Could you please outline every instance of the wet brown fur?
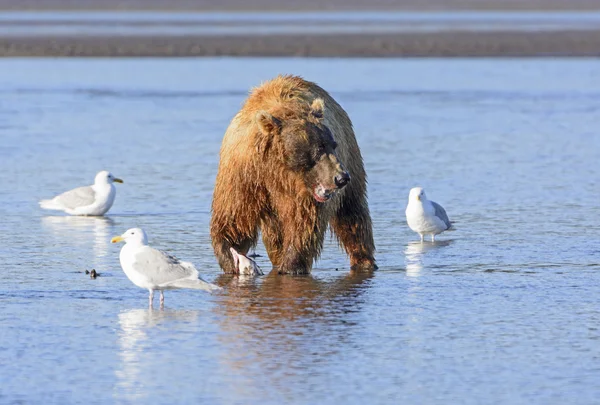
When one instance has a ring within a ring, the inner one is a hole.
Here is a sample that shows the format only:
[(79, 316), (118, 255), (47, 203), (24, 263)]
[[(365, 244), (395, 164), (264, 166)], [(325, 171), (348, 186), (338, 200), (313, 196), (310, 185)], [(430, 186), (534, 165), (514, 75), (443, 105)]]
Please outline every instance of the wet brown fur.
[[(272, 265), (281, 273), (301, 274), (310, 272), (313, 262), (320, 254), (328, 224), (351, 259), (351, 268), (370, 270), (375, 268), (372, 228), (366, 195), (366, 177), (360, 152), (349, 117), (339, 104), (324, 90), (317, 85), (294, 76), (279, 76), (254, 89), (238, 114), (234, 117), (225, 134), (220, 153), (220, 160), (212, 204), (211, 233), (213, 246), (220, 265), (226, 273), (236, 272), (229, 250), (230, 246), (244, 254), (257, 243), (259, 228)], [(282, 126), (297, 137), (293, 140), (303, 147), (302, 140), (309, 142), (324, 124), (330, 131), (338, 145), (335, 154), (350, 175), (350, 182), (325, 203), (318, 203), (307, 185), (307, 173), (291, 170), (288, 163), (290, 159), (281, 136)]]

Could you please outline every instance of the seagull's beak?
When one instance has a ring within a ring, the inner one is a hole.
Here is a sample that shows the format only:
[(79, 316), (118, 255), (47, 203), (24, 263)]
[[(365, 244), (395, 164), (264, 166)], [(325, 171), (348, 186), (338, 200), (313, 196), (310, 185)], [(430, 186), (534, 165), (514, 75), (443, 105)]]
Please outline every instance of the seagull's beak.
[(123, 180), (119, 178), (114, 178), (113, 182), (122, 183), (123, 183)]
[(115, 243), (124, 241), (124, 238), (120, 236), (116, 236), (111, 239), (111, 243)]
[(421, 196), (419, 195), (417, 195), (416, 199), (419, 201), (421, 201)]

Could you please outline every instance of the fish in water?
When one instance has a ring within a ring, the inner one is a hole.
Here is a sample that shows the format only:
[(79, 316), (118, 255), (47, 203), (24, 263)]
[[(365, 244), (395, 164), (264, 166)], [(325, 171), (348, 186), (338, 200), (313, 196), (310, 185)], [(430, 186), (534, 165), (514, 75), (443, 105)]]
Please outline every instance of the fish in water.
[(96, 278), (101, 275), (95, 271), (97, 270), (93, 269), (91, 271), (85, 270), (85, 274), (89, 274), (91, 279), (96, 279)]
[(234, 248), (230, 248), (230, 251), (233, 257), (235, 266), (238, 271), (238, 274), (243, 275), (252, 275), (250, 276), (262, 275), (264, 274), (260, 268), (255, 261), (244, 255), (238, 252)]

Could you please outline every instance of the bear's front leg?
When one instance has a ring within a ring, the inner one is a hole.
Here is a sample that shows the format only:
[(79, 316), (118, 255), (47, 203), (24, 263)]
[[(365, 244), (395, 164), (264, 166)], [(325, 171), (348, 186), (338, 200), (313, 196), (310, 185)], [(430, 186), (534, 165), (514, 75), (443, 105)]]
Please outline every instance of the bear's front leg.
[(282, 209), (277, 212), (280, 214), (283, 239), (280, 264), (276, 267), (279, 274), (290, 274), (294, 275), (309, 274), (315, 260), (320, 254), (322, 249), (325, 230), (327, 229), (326, 217), (319, 214), (314, 204), (309, 203), (294, 206), (294, 210), (285, 211)]
[(211, 236), (214, 252), (223, 271), (230, 274), (236, 274), (240, 271), (235, 265), (230, 249), (232, 247), (245, 256), (251, 247), (256, 245), (258, 236), (257, 222), (253, 217), (245, 216), (239, 216), (232, 221), (233, 215), (222, 211), (213, 210), (213, 216), (211, 220)]
[(263, 204), (266, 199), (265, 195), (261, 193), (262, 188), (253, 183), (244, 183), (238, 176), (243, 170), (235, 166), (228, 168), (226, 163), (222, 161), (217, 178), (211, 210), (210, 234), (214, 251), (220, 266), (225, 273), (238, 273), (239, 269), (235, 265), (233, 257), (230, 251), (231, 246), (244, 256), (252, 246), (256, 245), (258, 237), (259, 216), (264, 210)]
[(346, 191), (345, 196), (338, 211), (330, 221), (330, 226), (349, 256), (351, 269), (357, 271), (369, 271), (376, 270), (377, 267), (374, 256), (375, 249), (372, 230), (372, 225), (365, 194), (357, 189), (349, 186)]
[(310, 274), (312, 266), (313, 258), (308, 252), (300, 253), (290, 245), (286, 250), (280, 265), (276, 267), (279, 274), (300, 275)]

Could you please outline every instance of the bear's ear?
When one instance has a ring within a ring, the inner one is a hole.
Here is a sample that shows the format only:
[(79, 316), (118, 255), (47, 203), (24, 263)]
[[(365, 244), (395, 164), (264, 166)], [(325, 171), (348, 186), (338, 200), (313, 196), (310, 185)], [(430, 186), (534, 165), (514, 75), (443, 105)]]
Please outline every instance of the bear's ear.
[(311, 105), (311, 109), (310, 114), (315, 118), (318, 120), (322, 119), (324, 115), (324, 100), (321, 98), (317, 98), (315, 99), (314, 99)]
[(281, 123), (278, 119), (274, 117), (269, 113), (261, 109), (256, 115), (256, 121), (258, 125), (260, 130), (263, 134), (267, 135), (271, 133), (278, 132), (281, 128)]

